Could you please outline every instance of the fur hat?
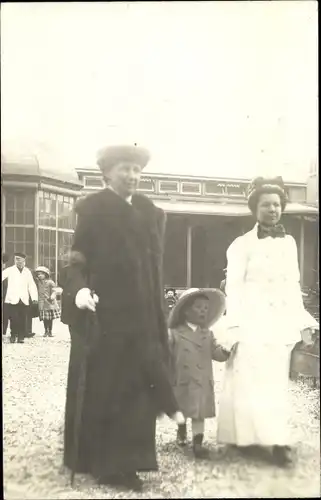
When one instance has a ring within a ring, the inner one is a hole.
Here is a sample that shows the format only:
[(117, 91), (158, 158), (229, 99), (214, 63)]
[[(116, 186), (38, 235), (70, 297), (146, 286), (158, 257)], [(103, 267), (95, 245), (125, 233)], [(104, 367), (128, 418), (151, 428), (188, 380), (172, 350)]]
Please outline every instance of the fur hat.
[(150, 154), (148, 150), (142, 147), (140, 147), (135, 144), (133, 145), (128, 145), (110, 146), (102, 149), (98, 151), (97, 156), (97, 163), (101, 170), (103, 174), (107, 174), (111, 169), (115, 165), (120, 162), (132, 162), (140, 166), (142, 170), (146, 166), (150, 159)]
[(179, 326), (181, 322), (181, 313), (182, 309), (191, 299), (195, 299), (199, 296), (206, 296), (210, 303), (208, 321), (208, 327), (212, 326), (215, 323), (222, 317), (225, 311), (226, 307), (226, 303), (225, 296), (220, 290), (216, 289), (206, 289), (192, 288), (183, 292), (178, 301), (172, 310), (169, 317), (168, 324), (169, 328), (175, 328)]
[(259, 196), (265, 193), (275, 193), (279, 195), (281, 199), (282, 206), (282, 210), (284, 210), (287, 200), (284, 182), (281, 176), (278, 176), (273, 178), (269, 178), (257, 177), (253, 179), (248, 188), (248, 195), (247, 197), (248, 201), (248, 205), (252, 212), (254, 212), (256, 208)]
[(49, 269), (44, 266), (38, 266), (35, 271), (35, 273), (39, 273), (40, 272), (44, 273), (48, 275), (49, 278), (50, 274), (50, 273)]

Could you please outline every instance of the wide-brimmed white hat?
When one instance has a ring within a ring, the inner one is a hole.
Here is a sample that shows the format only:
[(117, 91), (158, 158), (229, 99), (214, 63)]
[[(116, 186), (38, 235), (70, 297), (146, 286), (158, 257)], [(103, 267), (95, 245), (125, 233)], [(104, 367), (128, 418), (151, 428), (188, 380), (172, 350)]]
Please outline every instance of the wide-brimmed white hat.
[(47, 274), (49, 278), (50, 275), (50, 272), (48, 268), (44, 266), (38, 266), (35, 271), (35, 273), (41, 272)]
[(224, 313), (226, 308), (226, 304), (225, 295), (219, 289), (207, 288), (203, 289), (199, 288), (192, 288), (183, 292), (178, 301), (172, 310), (169, 317), (168, 324), (169, 328), (175, 328), (179, 326), (181, 322), (180, 313), (183, 307), (191, 298), (195, 298), (200, 295), (204, 295), (208, 298), (210, 305), (209, 304), (208, 322), (207, 326), (210, 327), (215, 323), (222, 317)]

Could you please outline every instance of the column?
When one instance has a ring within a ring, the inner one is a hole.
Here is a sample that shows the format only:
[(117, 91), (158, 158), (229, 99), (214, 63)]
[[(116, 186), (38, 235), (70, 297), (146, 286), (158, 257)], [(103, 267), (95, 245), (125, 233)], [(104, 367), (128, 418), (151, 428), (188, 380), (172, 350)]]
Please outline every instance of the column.
[(300, 221), (300, 241), (299, 256), (300, 276), (300, 283), (302, 287), (304, 284), (304, 243), (305, 245), (304, 238), (304, 218), (305, 217), (301, 216)]
[(192, 227), (188, 222), (187, 229), (187, 275), (186, 284), (187, 288), (191, 288), (192, 284), (191, 285), (192, 277)]
[(34, 247), (35, 251), (34, 260), (34, 268), (36, 269), (39, 264), (39, 191), (38, 188), (35, 192), (35, 204), (34, 225)]
[(6, 250), (6, 194), (4, 189), (2, 187), (2, 195), (1, 200), (2, 204), (1, 223), (2, 248), (4, 253)]

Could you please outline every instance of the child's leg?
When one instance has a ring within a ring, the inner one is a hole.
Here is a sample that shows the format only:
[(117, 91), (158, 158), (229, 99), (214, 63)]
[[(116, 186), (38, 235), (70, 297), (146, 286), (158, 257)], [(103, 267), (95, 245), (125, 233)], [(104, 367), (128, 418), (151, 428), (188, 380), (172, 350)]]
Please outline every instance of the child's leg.
[(193, 419), (192, 422), (193, 445), (193, 449), (195, 457), (198, 458), (208, 458), (209, 453), (207, 449), (205, 449), (202, 445), (204, 434), (205, 425), (205, 421), (203, 420), (199, 420)]
[(192, 419), (192, 431), (193, 437), (200, 434), (203, 435), (204, 433), (205, 425), (205, 421), (203, 420), (198, 420)]
[(51, 320), (48, 320), (48, 334), (51, 338), (52, 336), (52, 331), (53, 319), (49, 319)]
[(184, 424), (178, 425), (177, 432), (177, 444), (180, 446), (185, 446), (187, 442), (187, 427), (186, 423)]
[(49, 332), (49, 324), (50, 320), (46, 319), (44, 319), (45, 335), (46, 336), (48, 336)]

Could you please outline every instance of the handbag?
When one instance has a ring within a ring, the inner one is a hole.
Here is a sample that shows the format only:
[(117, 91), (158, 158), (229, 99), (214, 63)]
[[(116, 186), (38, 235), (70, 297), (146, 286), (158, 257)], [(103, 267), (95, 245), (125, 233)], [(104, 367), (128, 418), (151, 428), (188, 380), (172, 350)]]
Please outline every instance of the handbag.
[(31, 303), (31, 305), (29, 307), (30, 316), (33, 318), (35, 318), (39, 317), (39, 308), (38, 303)]

